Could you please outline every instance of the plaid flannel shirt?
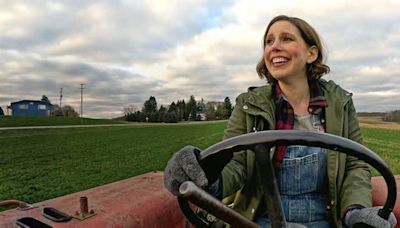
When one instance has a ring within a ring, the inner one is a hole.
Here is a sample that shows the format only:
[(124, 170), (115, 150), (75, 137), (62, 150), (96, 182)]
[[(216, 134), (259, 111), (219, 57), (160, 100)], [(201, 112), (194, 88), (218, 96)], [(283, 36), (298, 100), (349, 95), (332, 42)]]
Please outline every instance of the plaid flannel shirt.
[[(283, 93), (277, 82), (274, 89), (274, 93), (276, 105), (276, 114), (277, 118), (276, 127), (277, 130), (293, 130), (294, 126), (294, 111), (292, 107), (289, 103), (285, 98)], [(309, 103), (308, 110), (310, 114), (319, 115), (324, 130), (326, 129), (325, 116), (325, 109), (328, 105), (318, 81), (310, 82), (310, 99)], [(276, 149), (273, 160), (274, 165), (278, 168), (281, 164), (284, 158), (287, 146), (278, 146)]]

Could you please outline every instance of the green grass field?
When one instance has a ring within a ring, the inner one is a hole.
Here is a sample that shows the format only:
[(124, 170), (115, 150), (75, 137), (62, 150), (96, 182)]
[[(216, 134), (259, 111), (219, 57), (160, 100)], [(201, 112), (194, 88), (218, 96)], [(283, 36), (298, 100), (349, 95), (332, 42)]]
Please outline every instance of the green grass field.
[(143, 125), (134, 125), (127, 127), (101, 127), (66, 129), (14, 130), (0, 131), (0, 200), (11, 199), (17, 199), (32, 203), (78, 191), (130, 177), (155, 170), (163, 170), (167, 161), (175, 151), (187, 144), (195, 145), (201, 148), (205, 148), (221, 140), (226, 121), (200, 124)]
[[(0, 131), (0, 200), (11, 199), (17, 199), (32, 203), (78, 191), (130, 177), (155, 170), (163, 170), (167, 161), (175, 151), (187, 144), (205, 148), (221, 140), (226, 124), (226, 120), (222, 122), (187, 124), (153, 125), (133, 125), (126, 127), (102, 127), (63, 129), (49, 129), (15, 130)], [(365, 141), (368, 146), (387, 161), (395, 174), (400, 174), (400, 154), (398, 150), (400, 146), (400, 131), (385, 130), (364, 128)]]
[(115, 124), (128, 123), (123, 121), (118, 121), (107, 119), (94, 119), (74, 117), (26, 117), (4, 116), (0, 116), (0, 127), (10, 127), (33, 126), (49, 126), (72, 125), (84, 125), (107, 124)]
[[(385, 161), (386, 161), (389, 166), (394, 174), (400, 174), (400, 131), (398, 130), (377, 129), (373, 128), (363, 128), (364, 139), (364, 143), (365, 143), (367, 147), (376, 153)], [(372, 174), (379, 175), (375, 170)]]

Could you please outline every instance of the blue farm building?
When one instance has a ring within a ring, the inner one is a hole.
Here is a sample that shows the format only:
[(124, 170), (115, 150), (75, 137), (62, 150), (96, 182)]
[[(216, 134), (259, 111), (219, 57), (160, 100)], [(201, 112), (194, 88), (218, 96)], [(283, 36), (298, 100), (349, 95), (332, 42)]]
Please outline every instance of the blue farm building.
[(13, 102), (11, 103), (12, 115), (15, 116), (50, 116), (53, 109), (53, 105), (50, 103), (45, 101), (37, 100), (20, 100), (22, 101)]

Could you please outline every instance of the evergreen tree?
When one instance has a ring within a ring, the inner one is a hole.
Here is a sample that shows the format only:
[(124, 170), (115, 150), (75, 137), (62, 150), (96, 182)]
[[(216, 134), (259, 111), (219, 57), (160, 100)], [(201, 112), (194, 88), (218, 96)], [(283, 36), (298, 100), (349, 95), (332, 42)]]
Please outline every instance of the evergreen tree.
[(154, 96), (150, 96), (149, 100), (145, 101), (143, 108), (142, 112), (143, 111), (146, 114), (150, 114), (157, 111), (157, 105), (156, 98)]
[(144, 120), (142, 121), (151, 122), (157, 122), (159, 119), (159, 115), (157, 109), (157, 104), (156, 99), (154, 96), (150, 96), (149, 100), (145, 101), (144, 105), (143, 106), (141, 115), (141, 119), (143, 115), (144, 116)]
[(191, 94), (190, 99), (187, 105), (187, 109), (186, 109), (189, 114), (189, 119), (192, 120), (196, 120), (197, 114), (197, 108), (196, 101), (194, 95), (192, 95)]
[[(169, 107), (168, 112), (176, 112), (177, 110), (177, 104), (176, 106), (175, 102), (172, 102)], [(178, 102), (179, 104), (179, 101)]]
[(166, 118), (167, 110), (163, 105), (161, 105), (159, 110), (158, 111), (158, 122), (166, 122)]
[(175, 112), (168, 112), (167, 114), (166, 112), (165, 118), (165, 122), (168, 123), (177, 123), (178, 119), (177, 121), (177, 116)]
[(225, 97), (224, 102), (223, 112), (223, 116), (221, 116), (225, 119), (229, 119), (230, 116), (233, 110), (231, 101), (230, 101), (229, 97)]
[(201, 99), (198, 103), (197, 101), (197, 105), (196, 110), (199, 112), (203, 112), (205, 109), (205, 105), (204, 100), (202, 97)]
[(157, 104), (155, 96), (150, 96), (150, 98), (144, 102), (141, 113), (140, 111), (134, 112), (133, 108), (131, 109), (125, 108), (124, 111), (126, 121), (155, 122), (167, 122), (169, 123), (174, 122), (191, 120), (192, 121), (196, 120), (200, 120), (205, 117), (207, 120), (222, 119), (228, 119), (230, 116), (233, 110), (232, 104), (229, 97), (225, 97), (224, 102), (208, 102), (206, 106), (202, 97), (198, 103), (195, 99), (194, 95), (191, 95), (187, 104), (184, 99), (175, 101), (173, 101), (167, 108), (161, 104), (160, 109), (157, 110)]
[(178, 105), (177, 110), (177, 117), (178, 121), (182, 121), (183, 120), (187, 121), (188, 119), (189, 114), (188, 114), (184, 98), (182, 101), (178, 100), (177, 107)]
[(162, 104), (159, 109), (159, 112), (167, 112), (167, 110)]

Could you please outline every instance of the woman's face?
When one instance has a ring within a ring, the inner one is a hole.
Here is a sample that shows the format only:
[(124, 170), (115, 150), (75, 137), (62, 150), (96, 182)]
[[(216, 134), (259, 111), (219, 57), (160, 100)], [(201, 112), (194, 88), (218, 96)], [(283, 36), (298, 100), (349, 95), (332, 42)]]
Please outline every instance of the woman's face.
[(272, 77), (279, 81), (285, 80), (302, 79), (307, 78), (306, 71), (306, 64), (311, 63), (316, 60), (318, 53), (316, 46), (309, 47), (303, 39), (298, 28), (288, 21), (276, 21), (270, 28), (266, 36), (265, 41), (264, 60), (266, 66)]

